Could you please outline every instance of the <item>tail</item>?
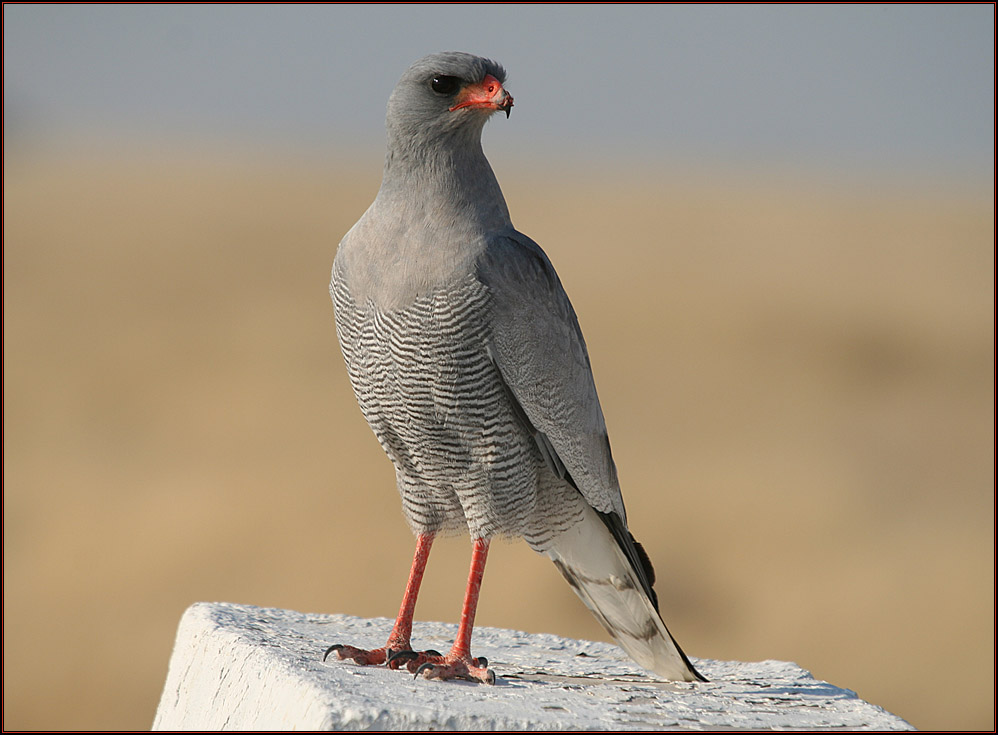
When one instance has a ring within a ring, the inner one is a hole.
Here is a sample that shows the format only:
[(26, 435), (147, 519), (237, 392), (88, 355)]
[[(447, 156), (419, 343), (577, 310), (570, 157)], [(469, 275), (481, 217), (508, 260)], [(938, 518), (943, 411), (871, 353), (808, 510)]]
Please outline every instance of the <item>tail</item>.
[(546, 552), (581, 599), (618, 644), (642, 667), (669, 680), (688, 681), (707, 681), (694, 667), (668, 630), (657, 609), (657, 600), (653, 590), (654, 574), (649, 560), (642, 547), (633, 538), (616, 514), (601, 514), (587, 507), (583, 521), (556, 538)]

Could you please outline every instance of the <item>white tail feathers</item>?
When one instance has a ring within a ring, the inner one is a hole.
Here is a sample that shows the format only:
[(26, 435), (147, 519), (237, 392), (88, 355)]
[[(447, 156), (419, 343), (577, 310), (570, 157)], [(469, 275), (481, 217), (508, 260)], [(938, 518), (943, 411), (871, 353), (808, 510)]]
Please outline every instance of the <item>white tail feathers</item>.
[(649, 596), (645, 592), (637, 572), (607, 526), (592, 509), (586, 508), (584, 520), (555, 538), (545, 552), (551, 558), (582, 600), (618, 644), (642, 667), (669, 680), (686, 681), (704, 680), (691, 664), (669, 632)]

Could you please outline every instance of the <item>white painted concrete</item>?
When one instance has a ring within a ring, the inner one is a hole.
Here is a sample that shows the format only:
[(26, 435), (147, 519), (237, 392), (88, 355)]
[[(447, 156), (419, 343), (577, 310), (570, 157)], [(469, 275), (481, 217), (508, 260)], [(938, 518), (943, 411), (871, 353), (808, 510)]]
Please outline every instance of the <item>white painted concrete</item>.
[[(448, 729), (452, 730), (705, 729), (912, 729), (904, 720), (858, 698), (855, 693), (817, 680), (793, 663), (774, 661), (746, 663), (693, 659), (709, 684), (659, 682), (630, 661), (618, 647), (609, 644), (490, 628), (475, 628), (473, 654), (486, 656), (499, 679), (494, 687), (459, 681), (429, 681), (382, 667), (361, 667), (349, 661), (321, 660), (327, 646), (338, 641), (371, 649), (383, 645), (393, 621), (386, 619), (364, 619), (343, 615), (319, 615), (225, 603), (196, 603), (183, 616), (153, 729), (356, 730)], [(455, 625), (416, 621), (413, 644), (446, 652), (454, 636)]]

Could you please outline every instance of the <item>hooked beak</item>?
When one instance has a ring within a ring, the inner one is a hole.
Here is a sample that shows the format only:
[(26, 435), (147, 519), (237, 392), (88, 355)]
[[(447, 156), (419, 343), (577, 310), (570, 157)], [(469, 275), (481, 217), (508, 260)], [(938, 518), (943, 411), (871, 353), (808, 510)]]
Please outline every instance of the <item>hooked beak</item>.
[(491, 111), (504, 111), (508, 119), (513, 103), (513, 97), (505, 90), (500, 82), (489, 73), (480, 83), (470, 84), (462, 89), (456, 99), (456, 103), (448, 109), (452, 111), (463, 108), (485, 109)]

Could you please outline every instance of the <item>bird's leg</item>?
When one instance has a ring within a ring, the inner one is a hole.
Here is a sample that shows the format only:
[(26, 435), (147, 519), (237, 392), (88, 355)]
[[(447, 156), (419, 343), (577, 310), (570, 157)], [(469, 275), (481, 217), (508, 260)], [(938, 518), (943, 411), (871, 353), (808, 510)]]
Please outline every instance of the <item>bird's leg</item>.
[(327, 649), (324, 659), (334, 650), (340, 660), (349, 658), (362, 665), (378, 665), (387, 662), (391, 668), (398, 668), (401, 664), (409, 662), (416, 666), (426, 660), (428, 655), (440, 655), (435, 650), (419, 653), (411, 651), (411, 640), (412, 622), (418, 593), (434, 537), (433, 532), (418, 535), (416, 549), (406, 588), (397, 618), (385, 646), (377, 649), (367, 650), (341, 644), (334, 644)]
[[(472, 658), (470, 647), (480, 590), (489, 547), (489, 539), (475, 539), (469, 576), (459, 629), (451, 651), (445, 656), (428, 656), (426, 662), (416, 666), (415, 673), (429, 679), (463, 679), (491, 684), (495, 683), (495, 673), (487, 668), (488, 662), (484, 657)], [(409, 667), (413, 671), (411, 663)]]

